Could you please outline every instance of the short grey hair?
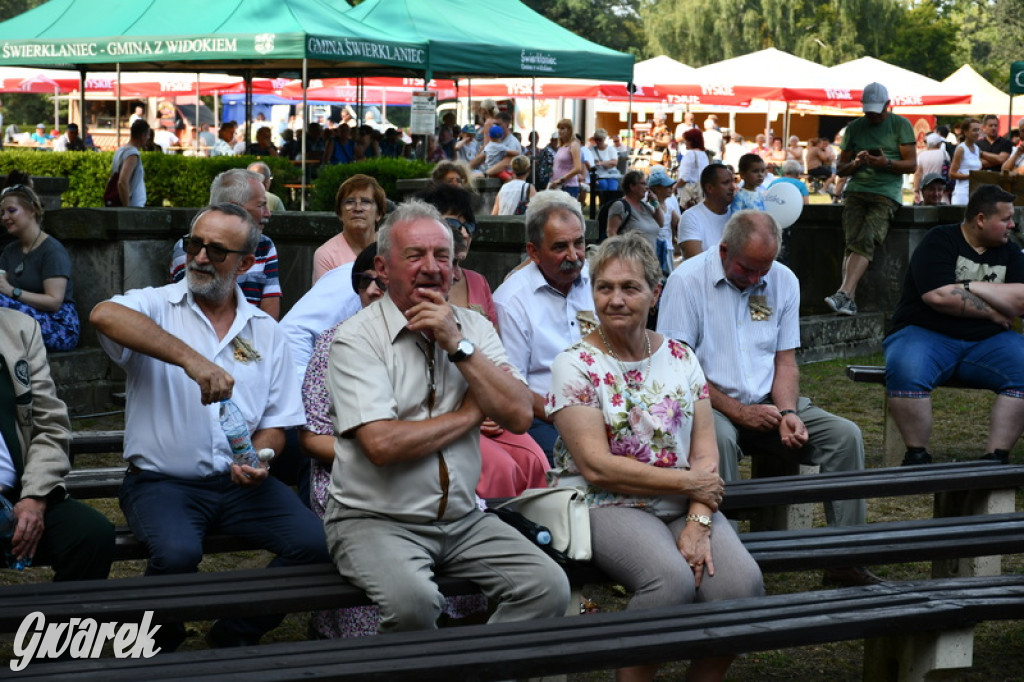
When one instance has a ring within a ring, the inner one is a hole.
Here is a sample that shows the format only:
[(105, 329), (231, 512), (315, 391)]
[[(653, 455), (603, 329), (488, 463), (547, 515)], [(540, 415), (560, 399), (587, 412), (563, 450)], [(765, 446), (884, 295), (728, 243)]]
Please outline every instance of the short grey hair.
[(643, 272), (645, 281), (652, 290), (661, 283), (662, 275), (661, 268), (655, 252), (648, 240), (636, 231), (632, 231), (611, 237), (602, 242), (596, 253), (589, 261), (590, 274), (592, 289), (596, 287), (599, 276), (605, 267), (614, 261), (623, 261), (639, 264)]
[[(409, 223), (424, 219), (432, 220), (444, 227), (440, 212), (432, 205), (418, 199), (412, 199), (401, 204), (393, 211), (389, 213), (385, 222), (378, 232), (377, 237), (378, 255), (385, 258), (389, 255), (392, 242), (392, 230), (399, 224)], [(452, 242), (451, 231), (446, 228), (445, 230), (449, 237), (449, 242)]]
[(237, 204), (229, 202), (220, 202), (211, 204), (199, 210), (190, 223), (190, 234), (192, 234), (197, 223), (204, 217), (210, 213), (215, 212), (239, 218), (243, 220), (248, 230), (246, 240), (242, 248), (248, 255), (255, 252), (262, 233), (260, 227), (253, 219), (249, 212)]
[(249, 165), (246, 170), (262, 175), (264, 181), (270, 181), (273, 177), (273, 173), (267, 164), (261, 161), (257, 161), (250, 164)]
[(544, 228), (553, 213), (560, 212), (570, 213), (578, 219), (581, 228), (585, 233), (585, 223), (579, 201), (566, 192), (559, 190), (545, 190), (536, 193), (529, 203), (525, 215), (526, 233), (527, 241), (539, 247), (543, 241)]
[(745, 247), (754, 235), (767, 228), (774, 239), (776, 244), (776, 257), (781, 246), (782, 232), (777, 220), (770, 214), (764, 211), (756, 210), (743, 210), (734, 213), (726, 223), (721, 240), (730, 252), (737, 252)]
[(798, 177), (802, 171), (802, 165), (797, 160), (790, 159), (781, 164), (780, 169), (781, 176)]
[(252, 198), (253, 192), (251, 183), (255, 182), (262, 187), (263, 179), (260, 174), (241, 168), (234, 168), (218, 174), (211, 185), (210, 204), (233, 203), (241, 205), (246, 203)]

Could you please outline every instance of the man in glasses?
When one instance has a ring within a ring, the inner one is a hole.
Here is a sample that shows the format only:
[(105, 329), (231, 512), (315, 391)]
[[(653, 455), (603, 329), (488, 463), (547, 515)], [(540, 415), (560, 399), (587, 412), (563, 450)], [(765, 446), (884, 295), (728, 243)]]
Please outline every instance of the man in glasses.
[[(254, 449), (282, 450), (285, 428), (305, 423), (298, 382), (283, 335), (271, 317), (245, 301), (235, 279), (251, 267), (261, 231), (248, 213), (236, 204), (224, 203), (203, 208), (194, 219), (185, 244), (185, 280), (162, 287), (133, 290), (96, 305), (90, 316), (105, 352), (128, 373), (125, 448), (128, 469), (120, 494), (120, 503), (130, 527), (149, 552), (147, 575), (195, 572), (202, 557), (202, 539), (209, 527), (243, 536), (277, 555), (270, 565), (292, 565), (328, 561), (322, 525), (285, 484), (268, 476), (268, 466), (241, 466), (232, 463), (231, 448), (219, 422), (219, 402), (231, 398), (248, 424)], [(281, 615), (218, 621), (206, 636), (213, 646), (251, 645), (283, 619)], [(156, 641), (165, 650), (174, 650), (186, 636), (183, 625), (163, 624)]]
[(447, 304), (452, 278), (453, 238), (436, 209), (416, 199), (399, 206), (379, 232), (376, 270), (386, 277), (387, 293), (338, 327), (331, 349), (326, 379), (332, 399), (335, 461), (324, 520), (331, 553), (342, 575), (365, 592), (380, 607), (380, 633), (434, 628), (445, 600), (434, 581), (434, 573), (471, 579), (497, 604), (491, 622), (521, 621), (562, 616), (568, 600), (568, 585), (563, 570), (519, 532), (476, 506), (474, 490), (480, 474), (479, 426), (486, 414), (504, 428), (521, 434), (531, 423), (529, 390), (509, 362), (491, 323), (475, 312)]
[[(235, 204), (245, 209), (261, 230), (252, 266), (238, 277), (238, 282), (247, 301), (258, 307), (276, 320), (280, 318), (280, 304), (282, 293), (279, 281), (279, 268), (277, 251), (273, 241), (261, 232), (271, 217), (263, 176), (250, 170), (236, 168), (217, 174), (211, 186), (210, 204), (229, 203)], [(172, 281), (180, 281), (185, 275), (186, 259), (183, 244), (177, 241), (173, 249), (170, 270)]]

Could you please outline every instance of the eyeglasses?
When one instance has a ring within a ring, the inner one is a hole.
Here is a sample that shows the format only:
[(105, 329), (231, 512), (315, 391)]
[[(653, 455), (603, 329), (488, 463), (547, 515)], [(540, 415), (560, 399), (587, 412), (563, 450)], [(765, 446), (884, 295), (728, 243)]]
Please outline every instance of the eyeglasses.
[(472, 222), (466, 222), (457, 218), (447, 217), (443, 219), (448, 226), (453, 229), (465, 229), (470, 236), (474, 235), (477, 228), (476, 224)]
[(361, 292), (369, 288), (371, 283), (376, 284), (377, 288), (382, 292), (387, 292), (387, 284), (385, 279), (378, 275), (371, 275), (367, 273), (360, 273), (358, 276), (358, 290)]
[(184, 249), (189, 256), (195, 257), (205, 248), (207, 257), (210, 262), (216, 263), (220, 263), (224, 262), (230, 253), (246, 255), (250, 252), (243, 250), (234, 250), (212, 243), (205, 243), (200, 239), (196, 237), (183, 237), (183, 243)]
[(377, 204), (374, 200), (366, 198), (347, 198), (342, 201), (342, 206), (347, 209), (353, 210), (357, 205), (362, 208), (369, 208), (374, 206)]

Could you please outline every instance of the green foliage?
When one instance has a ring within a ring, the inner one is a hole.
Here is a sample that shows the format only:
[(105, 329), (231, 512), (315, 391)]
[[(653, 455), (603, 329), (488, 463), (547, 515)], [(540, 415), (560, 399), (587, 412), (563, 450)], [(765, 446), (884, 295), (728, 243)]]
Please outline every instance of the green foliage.
[(933, 0), (927, 0), (909, 9), (895, 28), (894, 39), (879, 58), (890, 63), (938, 80), (944, 79), (956, 70), (961, 64), (955, 60), (950, 46), (956, 43), (959, 28), (947, 17), (939, 16), (939, 8)]
[(606, 47), (623, 52), (635, 54), (642, 59), (652, 55), (646, 54), (644, 33), (645, 27), (640, 17), (640, 8), (647, 0), (523, 0), (524, 4), (550, 20), (586, 39)]
[(14, 17), (38, 6), (42, 4), (46, 0), (0, 0), (0, 22)]
[[(217, 174), (230, 168), (244, 167), (256, 159), (252, 157), (224, 157), (202, 158), (144, 152), (142, 156), (147, 192), (147, 206), (203, 206), (208, 202), (210, 185)], [(36, 176), (68, 177), (69, 187), (62, 196), (62, 205), (66, 207), (101, 207), (103, 192), (110, 174), (113, 152), (84, 153), (68, 152), (5, 151), (0, 154), (0, 173), (6, 174), (15, 168)], [(288, 160), (275, 158), (262, 158), (273, 170), (274, 180), (271, 190), (280, 195), (283, 191), (283, 184), (298, 176), (298, 171)]]
[(400, 158), (381, 158), (321, 167), (311, 193), (310, 210), (334, 212), (334, 202), (338, 188), (344, 181), (353, 175), (361, 173), (375, 178), (390, 199), (397, 202), (403, 199), (397, 188), (397, 179), (422, 178), (429, 177), (434, 165), (422, 161)]
[(4, 127), (13, 123), (18, 124), (22, 132), (33, 132), (35, 125), (40, 122), (46, 124), (48, 130), (53, 126), (53, 109), (52, 98), (42, 94), (24, 93), (5, 93), (1, 95), (3, 104)]

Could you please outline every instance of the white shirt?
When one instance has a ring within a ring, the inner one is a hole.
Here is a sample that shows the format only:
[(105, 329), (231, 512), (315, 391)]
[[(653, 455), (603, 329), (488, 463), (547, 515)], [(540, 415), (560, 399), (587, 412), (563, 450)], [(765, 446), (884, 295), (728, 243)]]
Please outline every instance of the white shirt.
[(723, 150), (723, 134), (713, 128), (703, 130), (704, 145), (706, 149), (714, 153), (714, 158), (718, 160), (722, 160)]
[(703, 201), (682, 213), (679, 226), (679, 243), (696, 240), (701, 242), (701, 251), (706, 251), (719, 243), (726, 224), (731, 215), (731, 208), (727, 208), (725, 215), (719, 215), (709, 210)]
[[(183, 281), (157, 288), (136, 289), (113, 297), (111, 301), (141, 313), (228, 372), (235, 380), (232, 401), (238, 406), (251, 433), (265, 428), (285, 428), (305, 424), (300, 385), (285, 339), (272, 317), (246, 302), (237, 285), (234, 292), (236, 303), (235, 319), (225, 337), (220, 340)], [(99, 339), (104, 350), (127, 374), (127, 399), (124, 457), (140, 469), (156, 471), (178, 478), (195, 479), (229, 471), (232, 460), (230, 448), (219, 421), (219, 404), (201, 405), (200, 387), (178, 367), (126, 348), (100, 334)]]
[(774, 375), (775, 356), (777, 352), (798, 348), (800, 343), (799, 312), (800, 295), (798, 279), (785, 265), (775, 262), (769, 272), (760, 282), (741, 291), (726, 279), (720, 254), (714, 249), (685, 261), (670, 274), (662, 294), (657, 329), (666, 336), (683, 341), (693, 348), (709, 382), (730, 397), (748, 405), (758, 403), (770, 396)]
[(672, 243), (672, 225), (673, 215), (679, 215), (680, 209), (677, 197), (669, 195), (662, 204), (663, 212), (663, 222), (657, 238), (666, 240), (670, 246)]
[(287, 340), (300, 381), (304, 376), (317, 337), (324, 331), (358, 312), (361, 304), (358, 295), (353, 291), (351, 275), (354, 263), (350, 262), (330, 270), (318, 279), (313, 286), (289, 311), (280, 322), (280, 327)]
[(234, 156), (235, 153), (233, 145), (218, 137), (216, 140), (210, 153), (211, 156)]
[[(606, 145), (605, 149), (603, 150), (596, 146), (588, 147), (589, 152), (592, 156), (595, 162), (601, 162), (613, 160), (618, 161), (618, 151), (610, 145)], [(621, 175), (616, 165), (609, 168), (599, 165), (595, 167), (595, 172), (598, 178), (619, 178)]]
[(0, 436), (0, 492), (11, 490), (17, 486), (18, 482), (18, 478), (10, 452), (4, 439)]
[(493, 297), (497, 312), (501, 339), (511, 364), (526, 378), (531, 391), (543, 395), (547, 393), (550, 384), (552, 363), (558, 354), (580, 340), (582, 336), (579, 317), (582, 312), (588, 320), (596, 321), (588, 269), (586, 265), (566, 297), (548, 284), (536, 263), (531, 264), (514, 273), (494, 292)]

